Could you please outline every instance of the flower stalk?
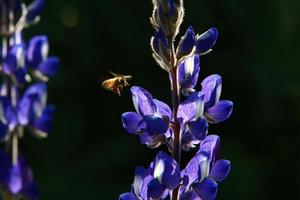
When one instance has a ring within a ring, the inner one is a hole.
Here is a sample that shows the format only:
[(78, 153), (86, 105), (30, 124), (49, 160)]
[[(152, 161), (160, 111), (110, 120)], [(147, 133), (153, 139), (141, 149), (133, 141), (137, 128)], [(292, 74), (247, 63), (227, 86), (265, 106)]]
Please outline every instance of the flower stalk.
[[(178, 80), (177, 71), (175, 67), (174, 67), (172, 71), (169, 73), (171, 73), (172, 81), (171, 80), (172, 88), (172, 93), (173, 111), (173, 115), (174, 123), (173, 127), (174, 139), (172, 156), (177, 162), (180, 168), (181, 158), (181, 142), (180, 127), (180, 123), (178, 122), (177, 115), (179, 105), (180, 101), (180, 98), (178, 86)], [(172, 191), (172, 200), (176, 200), (178, 199), (178, 195), (179, 187)]]
[(48, 57), (48, 41), (46, 36), (36, 36), (30, 39), (28, 43), (24, 40), (23, 35), (24, 29), (29, 27), (37, 22), (44, 5), (44, 0), (32, 0), (30, 4), (26, 5), (22, 0), (0, 0), (0, 7), (1, 14), (0, 19), (0, 35), (2, 42), (0, 50), (0, 78), (1, 82), (0, 101), (0, 142), (4, 143), (5, 149), (0, 149), (0, 158), (1, 162), (0, 169), (2, 176), (0, 182), (1, 189), (0, 193), (5, 200), (25, 198), (29, 200), (38, 200), (38, 194), (37, 185), (33, 178), (31, 169), (19, 148), (19, 143), (24, 133), (30, 132), (35, 136), (39, 138), (46, 137), (51, 130), (54, 107), (47, 104), (47, 87), (45, 82), (52, 76), (56, 74), (59, 66), (59, 59), (55, 57)]
[[(148, 168), (137, 167), (131, 192), (121, 194), (119, 200), (149, 200), (156, 199), (187, 200), (216, 200), (218, 186), (216, 182), (223, 182), (230, 170), (230, 162), (226, 160), (217, 160), (217, 154), (221, 139), (216, 135), (208, 135), (208, 123), (217, 123), (225, 120), (232, 114), (233, 102), (226, 100), (219, 100), (222, 86), (222, 78), (216, 74), (209, 76), (202, 81), (201, 90), (197, 91), (196, 87), (200, 70), (200, 57), (210, 52), (217, 39), (218, 33), (216, 28), (212, 28), (200, 35), (196, 35), (191, 26), (181, 38), (175, 52), (174, 41), (183, 20), (184, 12), (182, 0), (153, 0), (154, 9), (151, 20), (155, 33), (151, 40), (152, 55), (159, 66), (168, 73), (171, 84), (172, 104), (172, 109), (162, 101), (153, 98), (149, 92), (143, 88), (136, 86), (131, 87), (132, 98), (136, 112), (126, 112), (122, 114), (122, 120), (123, 126), (128, 133), (139, 136), (142, 144), (146, 145), (150, 148), (157, 148), (162, 144), (166, 144), (171, 155), (160, 150)], [(188, 151), (194, 148), (198, 148), (197, 152), (185, 167), (181, 167), (181, 150)]]

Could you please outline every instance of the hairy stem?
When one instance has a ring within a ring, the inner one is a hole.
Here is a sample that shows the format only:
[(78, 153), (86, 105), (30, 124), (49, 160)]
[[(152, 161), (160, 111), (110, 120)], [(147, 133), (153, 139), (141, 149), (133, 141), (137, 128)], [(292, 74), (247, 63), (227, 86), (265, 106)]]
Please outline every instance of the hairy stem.
[[(177, 116), (178, 108), (180, 103), (180, 99), (178, 81), (177, 66), (174, 48), (173, 38), (169, 40), (169, 47), (171, 51), (170, 64), (171, 69), (170, 73), (171, 77), (172, 99), (173, 105), (173, 112), (174, 124), (173, 128), (174, 136), (173, 150), (172, 155), (173, 157), (177, 162), (180, 167), (181, 157), (181, 141), (180, 128), (180, 124), (178, 121)], [(178, 200), (179, 188), (179, 187), (175, 189), (174, 189), (172, 193), (172, 200)]]

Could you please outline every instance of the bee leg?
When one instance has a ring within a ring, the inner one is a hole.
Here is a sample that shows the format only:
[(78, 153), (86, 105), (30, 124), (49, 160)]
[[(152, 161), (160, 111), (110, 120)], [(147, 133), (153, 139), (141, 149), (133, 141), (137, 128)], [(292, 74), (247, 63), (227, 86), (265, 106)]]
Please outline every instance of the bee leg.
[(119, 88), (113, 88), (113, 92), (117, 94), (119, 95), (117, 96), (121, 96), (121, 94)]

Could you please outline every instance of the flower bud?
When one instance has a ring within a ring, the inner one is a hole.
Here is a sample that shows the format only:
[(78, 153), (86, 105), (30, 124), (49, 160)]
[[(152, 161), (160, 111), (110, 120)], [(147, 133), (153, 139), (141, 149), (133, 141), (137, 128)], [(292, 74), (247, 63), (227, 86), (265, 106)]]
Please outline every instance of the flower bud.
[(193, 50), (195, 45), (195, 33), (192, 27), (190, 26), (187, 30), (184, 36), (180, 39), (176, 52), (177, 59), (179, 60), (184, 57), (189, 55)]
[(218, 37), (218, 32), (216, 28), (212, 28), (207, 31), (199, 36), (196, 37), (196, 53), (199, 54), (205, 54), (209, 52), (216, 42), (216, 41)]

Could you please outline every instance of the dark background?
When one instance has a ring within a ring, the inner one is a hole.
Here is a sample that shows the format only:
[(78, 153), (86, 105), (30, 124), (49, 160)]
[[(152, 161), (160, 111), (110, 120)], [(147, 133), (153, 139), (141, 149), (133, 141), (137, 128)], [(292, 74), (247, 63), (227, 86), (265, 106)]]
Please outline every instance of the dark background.
[[(62, 64), (59, 74), (49, 82), (49, 101), (57, 107), (53, 131), (47, 140), (37, 140), (28, 133), (22, 144), (22, 150), (31, 164), (40, 187), (42, 200), (91, 199), (118, 199), (119, 194), (130, 190), (135, 166), (140, 165), (146, 167), (155, 156), (156, 152), (139, 144), (138, 138), (127, 134), (122, 128), (120, 116), (123, 112), (134, 110), (128, 88), (119, 97), (101, 88), (100, 82), (109, 76), (108, 70), (120, 73), (133, 75), (132, 84), (141, 86), (147, 89), (157, 98), (170, 103), (170, 94), (167, 74), (156, 65), (151, 56), (149, 44), (150, 38), (154, 32), (149, 22), (152, 9), (151, 0), (135, 0), (131, 1), (117, 0), (47, 0), (40, 24), (26, 31), (26, 38), (39, 34), (47, 34), (50, 42), (50, 54), (60, 56)], [(211, 126), (210, 133), (216, 133), (221, 136), (222, 142), (220, 157), (232, 160), (232, 169), (230, 175), (220, 186), (218, 199), (241, 199), (245, 200), (262, 199), (299, 199), (299, 132), (300, 110), (300, 0), (256, 0), (248, 1), (234, 0), (220, 1), (198, 0), (185, 0), (186, 15), (181, 31), (181, 35), (190, 24), (199, 34), (214, 26), (219, 29), (219, 38), (213, 52), (202, 58), (200, 80), (213, 73), (219, 73), (223, 78), (223, 87), (222, 98), (232, 100), (235, 104), (232, 117), (225, 122)]]

